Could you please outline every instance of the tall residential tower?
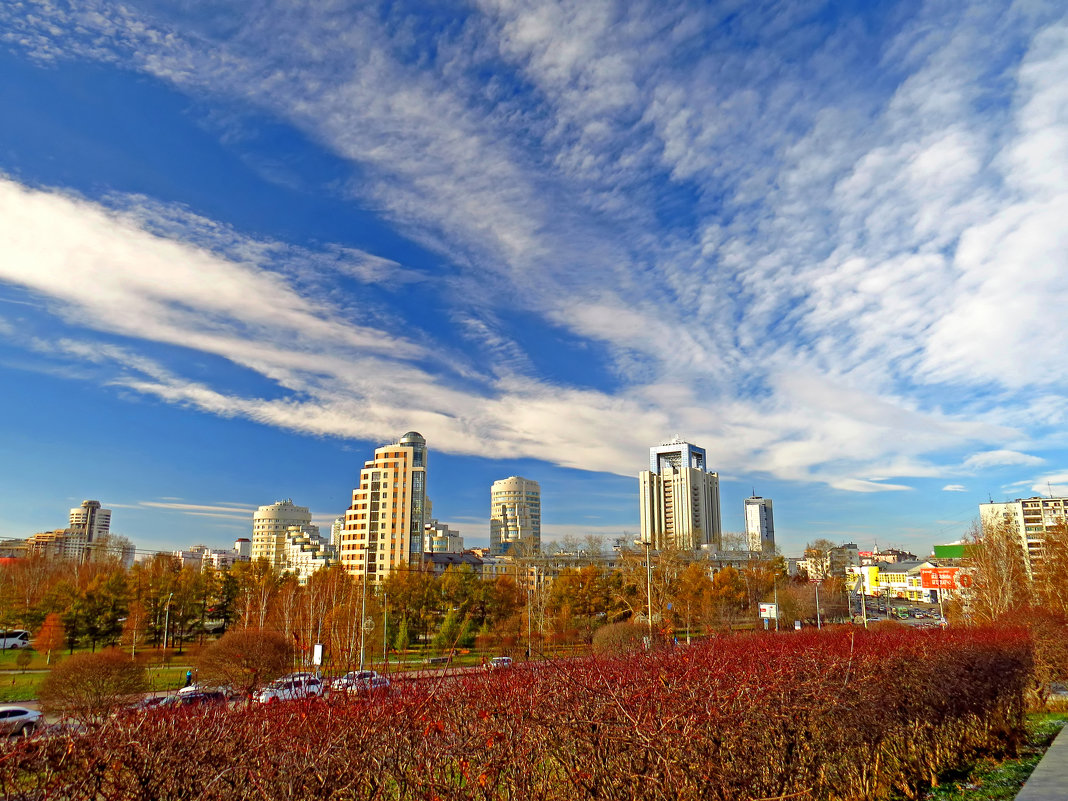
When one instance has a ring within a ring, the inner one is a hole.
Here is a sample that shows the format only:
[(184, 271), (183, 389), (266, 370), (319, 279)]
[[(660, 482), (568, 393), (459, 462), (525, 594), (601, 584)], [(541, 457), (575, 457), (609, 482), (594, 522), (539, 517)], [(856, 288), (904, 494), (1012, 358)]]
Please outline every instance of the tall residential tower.
[(745, 525), (748, 551), (767, 554), (774, 553), (775, 547), (773, 512), (772, 499), (754, 496), (745, 499), (744, 503)]
[(650, 448), (650, 470), (639, 473), (641, 540), (656, 549), (695, 550), (704, 546), (719, 550), (721, 542), (721, 525), (718, 474), (707, 472), (706, 450), (676, 438), (670, 442)]
[(427, 449), (425, 439), (415, 431), (404, 434), (399, 442), (376, 449), (373, 460), (367, 461), (361, 471), (359, 485), (353, 490), (352, 503), (345, 515), (345, 526), (341, 536), (341, 563), (350, 574), (380, 580), (404, 563), (416, 564), (422, 561), (424, 527), (428, 519), (428, 500), (426, 496)]
[(538, 482), (520, 477), (514, 476), (494, 482), (491, 487), (490, 540), (491, 553), (502, 554), (519, 544), (533, 554), (540, 553), (541, 537), (540, 486)]

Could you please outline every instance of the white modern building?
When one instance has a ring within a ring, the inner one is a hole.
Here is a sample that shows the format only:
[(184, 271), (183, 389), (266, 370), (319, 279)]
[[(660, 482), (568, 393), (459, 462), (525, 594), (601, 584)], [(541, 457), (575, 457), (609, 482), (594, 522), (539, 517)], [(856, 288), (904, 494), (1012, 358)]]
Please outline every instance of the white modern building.
[(1042, 560), (1045, 536), (1048, 529), (1065, 525), (1068, 518), (1068, 498), (1035, 496), (1027, 499), (1016, 499), (1010, 502), (979, 504), (980, 520), (984, 528), (994, 525), (1007, 525), (1013, 528), (1017, 534), (1028, 575), (1032, 576), (1037, 565)]
[(703, 548), (720, 549), (722, 533), (718, 473), (707, 471), (706, 453), (704, 449), (676, 438), (670, 442), (650, 448), (650, 469), (639, 474), (640, 492), (640, 522), (641, 540), (657, 550), (676, 550), (691, 551)]
[(374, 460), (365, 462), (359, 481), (352, 494), (352, 503), (345, 515), (345, 527), (341, 537), (340, 561), (347, 571), (356, 576), (367, 576), (376, 581), (383, 579), (403, 564), (419, 564), (422, 560), (424, 529), (429, 516), (426, 492), (427, 454), (426, 440), (418, 433), (413, 431), (405, 434), (398, 442), (375, 449)]
[(286, 569), (295, 573), (301, 586), (307, 583), (311, 575), (319, 570), (337, 563), (336, 552), (330, 545), (328, 540), (320, 535), (319, 527), (312, 525), (300, 525), (287, 528), (285, 549), (286, 559)]
[(494, 481), (491, 488), (490, 531), (490, 548), (493, 553), (503, 554), (519, 544), (530, 554), (540, 553), (541, 543), (541, 516), (540, 487), (539, 482), (516, 476)]
[(744, 504), (745, 526), (748, 551), (769, 554), (775, 552), (775, 541), (772, 499), (760, 497), (755, 495), (745, 499)]
[(457, 554), (464, 551), (464, 543), (463, 538), (457, 530), (451, 529), (447, 524), (432, 520), (424, 526), (424, 553), (452, 553)]
[(238, 562), (245, 561), (250, 561), (251, 543), (248, 538), (237, 538), (232, 550), (213, 549), (201, 544), (195, 545), (183, 550), (173, 551), (174, 555), (184, 567), (188, 566), (197, 569), (206, 570), (210, 567), (216, 570), (223, 570), (228, 569)]
[(69, 528), (73, 531), (84, 532), (84, 539), (88, 545), (107, 536), (110, 532), (111, 510), (102, 508), (101, 503), (95, 500), (84, 500), (79, 507), (70, 510), (69, 521)]
[(292, 526), (311, 525), (311, 513), (307, 507), (296, 506), (291, 498), (268, 505), (260, 506), (254, 514), (251, 544), (251, 560), (265, 559), (276, 569), (286, 569), (286, 532)]

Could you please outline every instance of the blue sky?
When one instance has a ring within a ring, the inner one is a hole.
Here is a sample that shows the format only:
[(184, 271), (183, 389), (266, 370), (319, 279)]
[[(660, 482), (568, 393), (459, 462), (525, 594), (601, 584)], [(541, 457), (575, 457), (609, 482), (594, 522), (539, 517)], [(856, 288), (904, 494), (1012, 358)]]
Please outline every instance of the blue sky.
[(725, 529), (742, 528), (742, 499), (753, 491), (774, 498), (779, 545), (792, 554), (816, 536), (927, 551), (933, 543), (956, 540), (976, 515), (978, 502), (1068, 490), (1066, 370), (1068, 273), (1068, 17), (1060, 3), (598, 2), (349, 3), (345, 2), (135, 2), (8, 0), (0, 9), (0, 537), (64, 526), (67, 508), (91, 497), (114, 509), (114, 528), (147, 549), (228, 542), (249, 532), (252, 508), (289, 496), (325, 523), (345, 510), (359, 469), (375, 448), (414, 428), (427, 438), (435, 515), (460, 529), (469, 545), (485, 544), (489, 483), (515, 473), (542, 482), (545, 538), (637, 531), (637, 479), (650, 446), (678, 435), (705, 448), (720, 475)]

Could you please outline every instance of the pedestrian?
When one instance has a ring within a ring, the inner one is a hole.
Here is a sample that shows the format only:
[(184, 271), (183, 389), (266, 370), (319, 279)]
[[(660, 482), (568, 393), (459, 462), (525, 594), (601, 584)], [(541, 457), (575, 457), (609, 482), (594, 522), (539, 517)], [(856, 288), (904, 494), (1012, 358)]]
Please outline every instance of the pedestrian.
[(185, 686), (188, 687), (192, 684), (193, 676), (192, 670), (187, 670), (185, 680)]

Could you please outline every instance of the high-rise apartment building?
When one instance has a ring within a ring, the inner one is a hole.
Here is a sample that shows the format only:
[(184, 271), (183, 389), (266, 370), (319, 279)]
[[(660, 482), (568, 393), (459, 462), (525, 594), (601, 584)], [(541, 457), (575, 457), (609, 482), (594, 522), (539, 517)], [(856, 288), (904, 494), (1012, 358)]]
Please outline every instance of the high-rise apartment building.
[(72, 531), (83, 533), (86, 544), (91, 544), (108, 535), (110, 531), (111, 510), (102, 508), (101, 503), (95, 500), (84, 500), (79, 507), (70, 510), (69, 527)]
[(650, 470), (639, 473), (640, 491), (640, 528), (642, 541), (657, 549), (696, 550), (704, 545), (719, 550), (722, 536), (718, 474), (707, 472), (706, 450), (677, 439), (650, 449)]
[(744, 503), (745, 525), (748, 551), (752, 552), (767, 553), (773, 553), (775, 549), (775, 543), (772, 499), (754, 496), (745, 499)]
[(425, 439), (418, 432), (408, 432), (396, 443), (375, 449), (373, 460), (364, 463), (358, 486), (353, 489), (352, 503), (345, 515), (345, 527), (342, 533), (340, 559), (346, 570), (357, 577), (367, 575), (371, 580), (380, 580), (404, 563), (419, 564), (422, 559), (424, 527), (428, 519), (428, 500), (426, 496), (427, 451)]
[(1013, 527), (1019, 538), (1019, 543), (1026, 568), (1029, 575), (1033, 575), (1035, 568), (1042, 559), (1045, 536), (1048, 529), (1068, 523), (1068, 498), (1042, 497), (1037, 496), (1003, 503), (988, 503), (979, 505), (980, 520), (984, 528), (993, 525), (1003, 524)]
[(254, 512), (251, 552), (251, 560), (265, 559), (276, 569), (286, 569), (286, 539), (287, 529), (292, 526), (306, 526), (311, 524), (311, 514), (307, 507), (296, 506), (290, 498), (269, 505), (261, 506)]
[(529, 553), (540, 553), (541, 541), (541, 521), (540, 486), (538, 482), (520, 477), (514, 476), (493, 482), (491, 490), (490, 531), (491, 553), (502, 554), (519, 545)]

